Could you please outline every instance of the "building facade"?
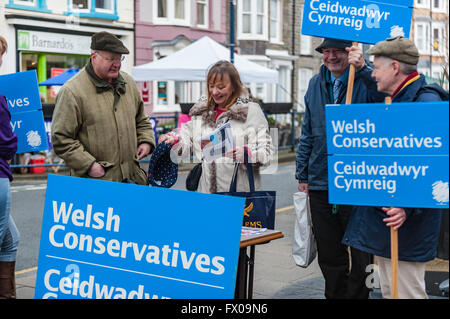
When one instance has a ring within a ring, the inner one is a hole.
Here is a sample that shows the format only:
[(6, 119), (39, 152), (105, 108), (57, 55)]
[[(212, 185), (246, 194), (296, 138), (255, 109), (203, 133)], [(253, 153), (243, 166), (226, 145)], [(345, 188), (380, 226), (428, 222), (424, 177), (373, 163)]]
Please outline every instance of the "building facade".
[(411, 34), (419, 51), (420, 55), (418, 66), (419, 72), (427, 76), (427, 82), (436, 82), (448, 90), (449, 89), (448, 78), (448, 65), (449, 61), (448, 57), (449, 51), (449, 4), (443, 0), (414, 0), (413, 23)]
[[(56, 75), (69, 68), (81, 68), (88, 62), (90, 53), (90, 38), (95, 32), (107, 31), (120, 37), (130, 51), (123, 63), (122, 69), (129, 73), (135, 61), (134, 39), (134, 0), (0, 0), (0, 26), (1, 34), (7, 39), (9, 47), (8, 52), (4, 57), (4, 62), (0, 72), (1, 74), (25, 71), (36, 69), (39, 82)], [(57, 87), (40, 87), (41, 95), (48, 103), (54, 102)]]
[[(135, 0), (136, 18), (136, 66), (151, 62), (169, 55), (187, 46), (205, 35), (222, 44), (226, 43), (226, 10), (225, 1), (221, 0)], [(156, 114), (176, 112), (181, 112), (179, 103), (188, 103), (196, 101), (202, 94), (206, 94), (205, 85), (201, 83), (166, 81), (151, 81), (147, 82), (139, 82), (138, 85), (141, 89), (148, 114)]]

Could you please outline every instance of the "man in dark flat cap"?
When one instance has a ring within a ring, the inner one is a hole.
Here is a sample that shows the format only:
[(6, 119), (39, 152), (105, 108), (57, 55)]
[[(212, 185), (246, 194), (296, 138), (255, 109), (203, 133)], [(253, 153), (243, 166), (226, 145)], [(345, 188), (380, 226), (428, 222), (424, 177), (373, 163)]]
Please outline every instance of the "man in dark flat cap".
[(113, 181), (129, 180), (139, 184), (147, 184), (147, 175), (139, 166), (138, 161), (149, 154), (155, 146), (154, 134), (143, 104), (140, 93), (133, 79), (124, 72), (120, 71), (123, 54), (129, 54), (128, 50), (119, 38), (107, 32), (100, 32), (92, 35), (90, 61), (81, 71), (64, 85), (58, 93), (52, 123), (52, 133), (51, 140), (56, 154), (63, 159), (70, 168), (73, 176), (96, 178)]
[[(390, 226), (398, 230), (399, 263), (398, 267), (398, 298), (403, 299), (428, 299), (425, 287), (425, 270), (426, 262), (432, 260), (436, 257), (436, 251), (440, 228), (442, 210), (438, 209), (383, 207), (355, 206), (344, 237), (343, 243), (375, 255), (377, 260), (381, 290), (383, 298), (391, 298), (392, 281), (390, 255)], [(376, 79), (378, 90), (390, 95), (393, 103), (398, 102), (414, 102), (441, 101), (441, 94), (445, 95), (443, 89), (436, 85), (427, 85), (425, 77), (417, 72), (417, 65), (419, 58), (419, 53), (413, 41), (403, 37), (396, 37), (378, 43), (366, 52), (375, 56), (372, 76)], [(417, 119), (417, 125), (420, 125), (420, 119)]]
[(325, 280), (325, 297), (331, 299), (367, 299), (369, 295), (369, 290), (365, 285), (367, 265), (372, 264), (371, 255), (352, 248), (350, 256), (347, 246), (341, 243), (352, 208), (346, 205), (333, 205), (328, 202), (328, 185), (325, 120), (325, 104), (344, 104), (346, 96), (349, 68), (349, 64), (354, 64), (356, 69), (353, 92), (352, 103), (381, 102), (384, 98), (384, 94), (377, 93), (375, 81), (371, 78), (372, 66), (363, 59), (362, 50), (348, 41), (325, 38), (315, 50), (322, 54), (323, 64), (318, 73), (311, 79), (304, 99), (305, 103), (305, 113), (302, 125), (302, 131), (296, 156), (296, 178), (299, 182), (298, 191), (309, 193), (312, 222), (318, 251), (318, 262)]

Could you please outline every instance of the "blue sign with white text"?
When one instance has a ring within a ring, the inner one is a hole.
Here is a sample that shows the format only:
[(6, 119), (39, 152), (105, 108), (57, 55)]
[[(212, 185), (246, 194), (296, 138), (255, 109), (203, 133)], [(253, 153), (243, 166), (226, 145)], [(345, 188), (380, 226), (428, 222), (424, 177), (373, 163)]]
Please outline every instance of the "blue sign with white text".
[(320, 37), (324, 37), (364, 43), (374, 44), (385, 39), (402, 35), (407, 38), (409, 38), (411, 23), (413, 0), (404, 1), (400, 0), (384, 0), (380, 1), (366, 0), (357, 1), (347, 0), (329, 1), (331, 0), (306, 0), (304, 6), (302, 25), (302, 34)]
[(174, 190), (162, 188), (54, 175), (49, 175), (48, 179), (41, 236), (35, 298), (141, 299), (190, 298), (233, 298), (235, 286), (244, 204), (243, 198)]
[(449, 168), (449, 118), (448, 101), (414, 103), (335, 105), (327, 105), (325, 109), (327, 136), (328, 168), (329, 199), (330, 203), (339, 204), (381, 206), (437, 208), (449, 208)]
[(18, 148), (17, 153), (32, 152), (36, 151), (47, 150), (48, 146), (40, 97), (37, 79), (36, 70), (29, 71), (10, 74), (0, 76), (0, 93), (6, 97), (11, 117), (10, 125), (12, 130), (18, 137)]

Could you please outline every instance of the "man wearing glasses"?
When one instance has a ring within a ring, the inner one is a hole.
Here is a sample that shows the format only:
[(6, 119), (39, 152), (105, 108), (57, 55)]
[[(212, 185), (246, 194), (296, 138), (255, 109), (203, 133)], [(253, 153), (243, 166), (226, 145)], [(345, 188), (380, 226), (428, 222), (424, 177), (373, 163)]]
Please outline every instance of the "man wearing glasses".
[(304, 98), (305, 104), (305, 112), (302, 124), (302, 131), (296, 156), (296, 178), (299, 182), (298, 191), (309, 193), (312, 223), (318, 251), (318, 262), (325, 280), (325, 297), (331, 299), (368, 299), (369, 291), (365, 284), (367, 265), (371, 264), (371, 255), (353, 248), (349, 254), (346, 246), (341, 243), (352, 210), (351, 206), (328, 204), (328, 183), (326, 137), (325, 122), (325, 104), (341, 104), (345, 103), (349, 70), (349, 65), (354, 63), (356, 70), (352, 99), (352, 103), (366, 103), (383, 101), (385, 94), (377, 92), (376, 82), (371, 78), (372, 66), (363, 59), (362, 51), (359, 47), (353, 46), (351, 42), (326, 38), (315, 50), (322, 54), (323, 63), (318, 73), (310, 80), (308, 88)]
[(85, 67), (62, 87), (56, 98), (56, 103), (52, 121), (51, 141), (56, 154), (63, 159), (70, 168), (72, 176), (95, 178), (119, 182), (126, 180), (139, 184), (147, 185), (147, 175), (140, 167), (138, 161), (151, 153), (155, 146), (154, 134), (148, 117), (145, 113), (142, 99), (134, 81), (128, 74), (120, 71), (123, 54), (129, 54), (128, 50), (117, 37), (107, 32), (100, 32), (93, 35), (91, 41), (91, 53), (90, 60)]

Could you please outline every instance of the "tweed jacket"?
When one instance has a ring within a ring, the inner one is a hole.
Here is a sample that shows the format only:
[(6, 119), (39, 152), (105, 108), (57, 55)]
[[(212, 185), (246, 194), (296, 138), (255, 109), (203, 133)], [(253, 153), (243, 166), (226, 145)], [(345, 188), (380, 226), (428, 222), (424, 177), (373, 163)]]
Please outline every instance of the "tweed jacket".
[[(223, 157), (210, 162), (205, 161), (197, 138), (208, 134), (218, 127), (226, 122), (230, 124), (236, 147), (248, 147), (251, 155), (249, 162), (253, 164), (256, 190), (261, 188), (260, 175), (260, 169), (269, 165), (274, 156), (274, 149), (270, 135), (267, 121), (259, 105), (250, 101), (248, 97), (242, 95), (230, 108), (215, 119), (215, 110), (207, 110), (206, 97), (202, 97), (190, 110), (191, 121), (184, 125), (178, 135), (179, 142), (173, 149), (178, 149), (184, 158), (194, 155), (195, 160), (202, 160), (202, 174), (199, 183), (198, 191), (206, 193), (227, 192), (229, 189), (235, 165), (232, 159)], [(237, 191), (250, 191), (247, 172), (245, 165), (239, 165), (237, 180)]]
[(105, 175), (100, 179), (120, 182), (127, 178), (139, 184), (147, 184), (147, 177), (145, 172), (140, 168), (137, 153), (138, 145), (145, 142), (150, 144), (154, 150), (155, 142), (154, 134), (148, 117), (145, 113), (142, 100), (139, 92), (133, 79), (122, 71), (116, 81), (121, 85), (111, 86), (106, 82), (92, 76), (86, 68), (93, 67), (89, 64), (63, 86), (57, 96), (55, 110), (53, 116), (51, 134), (51, 141), (56, 154), (62, 158), (71, 169), (71, 175), (81, 177), (90, 177), (86, 174), (94, 162), (98, 162), (106, 170)]

